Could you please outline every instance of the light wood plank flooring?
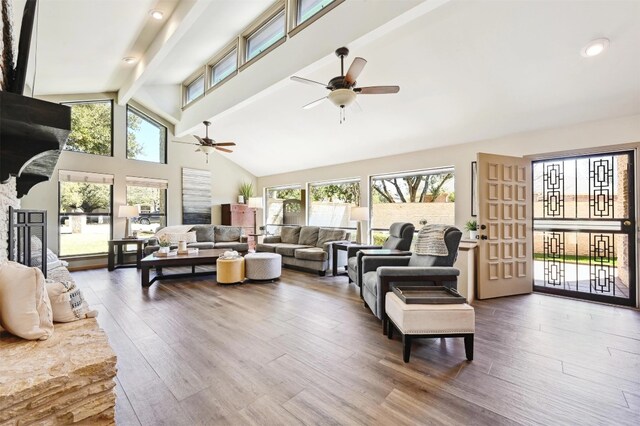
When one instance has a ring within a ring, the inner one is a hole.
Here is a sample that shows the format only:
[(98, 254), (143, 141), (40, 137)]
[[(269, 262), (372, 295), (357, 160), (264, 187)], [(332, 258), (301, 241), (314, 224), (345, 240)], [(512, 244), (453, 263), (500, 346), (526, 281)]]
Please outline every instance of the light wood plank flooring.
[(416, 341), (409, 365), (402, 362), (400, 341), (384, 337), (379, 323), (362, 304), (356, 288), (345, 276), (333, 278), (286, 270), (278, 283), (219, 286), (209, 279), (167, 280), (142, 290), (136, 269), (122, 269), (109, 273), (106, 269), (73, 273), (90, 304), (101, 312), (98, 319), (118, 356), (117, 419), (121, 425), (280, 424), (492, 424), (617, 424), (637, 424), (640, 417), (640, 315), (639, 311), (534, 294), (475, 303), (477, 327), (474, 362), (465, 361), (463, 339), (440, 339)]

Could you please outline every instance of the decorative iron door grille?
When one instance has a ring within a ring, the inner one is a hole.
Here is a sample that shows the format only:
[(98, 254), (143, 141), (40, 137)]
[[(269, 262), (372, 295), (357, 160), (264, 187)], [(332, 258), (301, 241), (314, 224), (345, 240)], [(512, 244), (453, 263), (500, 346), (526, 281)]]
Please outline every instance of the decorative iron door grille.
[(534, 280), (534, 290), (623, 305), (636, 305), (635, 245), (636, 237), (634, 187), (634, 151), (629, 151), (540, 161), (533, 163), (532, 172), (533, 176)]
[(16, 209), (9, 207), (9, 244), (8, 259), (29, 266), (37, 267), (41, 269), (45, 277), (47, 276), (47, 210), (34, 210)]

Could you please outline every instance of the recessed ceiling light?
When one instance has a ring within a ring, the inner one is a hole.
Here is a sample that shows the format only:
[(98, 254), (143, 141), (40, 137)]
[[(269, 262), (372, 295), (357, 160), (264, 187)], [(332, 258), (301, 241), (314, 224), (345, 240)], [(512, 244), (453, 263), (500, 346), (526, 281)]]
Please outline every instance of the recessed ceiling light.
[(136, 62), (136, 58), (132, 57), (124, 57), (122, 60), (127, 64), (132, 64)]
[(594, 40), (590, 42), (582, 49), (581, 54), (584, 57), (593, 57), (598, 55), (602, 53), (608, 47), (610, 42), (607, 38), (602, 38)]
[(164, 16), (163, 12), (158, 10), (151, 10), (149, 13), (151, 17), (157, 20), (162, 20)]

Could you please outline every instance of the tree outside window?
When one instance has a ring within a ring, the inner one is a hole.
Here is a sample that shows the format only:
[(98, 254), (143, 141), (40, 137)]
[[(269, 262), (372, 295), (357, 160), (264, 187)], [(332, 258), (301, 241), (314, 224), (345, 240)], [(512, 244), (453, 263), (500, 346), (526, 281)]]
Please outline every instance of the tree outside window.
[(352, 181), (348, 182), (341, 182), (310, 184), (309, 187), (310, 195), (309, 225), (315, 226), (332, 227), (348, 229), (355, 229), (355, 224), (350, 221), (350, 211), (351, 207), (359, 205), (360, 199), (360, 186), (359, 181)]
[(375, 244), (380, 244), (386, 239), (390, 225), (395, 222), (412, 222), (418, 231), (427, 223), (436, 224), (455, 224), (455, 210), (454, 173), (453, 169), (427, 171), (411, 173), (373, 177), (371, 181), (372, 221), (372, 236)]
[(59, 255), (66, 256), (84, 255), (106, 253), (108, 248), (107, 244), (111, 236), (111, 219), (112, 215), (111, 198), (112, 186), (108, 184), (69, 182), (60, 182), (59, 242)]
[(86, 102), (65, 104), (71, 107), (71, 131), (64, 149), (68, 151), (108, 156), (112, 155), (112, 101), (96, 101), (94, 102)]

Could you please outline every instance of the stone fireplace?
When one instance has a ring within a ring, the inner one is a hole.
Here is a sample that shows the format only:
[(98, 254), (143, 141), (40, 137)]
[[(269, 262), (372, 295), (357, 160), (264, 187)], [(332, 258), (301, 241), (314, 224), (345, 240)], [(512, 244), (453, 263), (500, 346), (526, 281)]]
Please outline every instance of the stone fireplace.
[(6, 184), (0, 184), (0, 263), (8, 258), (8, 254), (9, 214), (9, 207), (20, 208), (20, 201), (17, 196), (16, 183), (16, 179), (12, 177)]

